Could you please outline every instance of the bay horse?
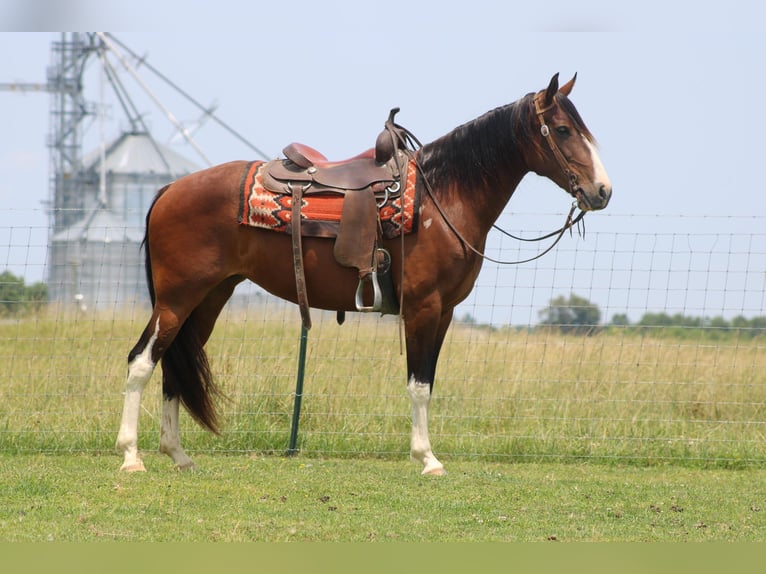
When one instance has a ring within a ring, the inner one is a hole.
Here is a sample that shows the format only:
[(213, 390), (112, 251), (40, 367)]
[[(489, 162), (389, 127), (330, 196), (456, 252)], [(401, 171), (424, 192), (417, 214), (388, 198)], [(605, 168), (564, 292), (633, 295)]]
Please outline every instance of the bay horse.
[[(577, 76), (559, 88), (557, 73), (546, 88), (484, 114), (416, 150), (419, 171), (417, 187), (423, 190), (417, 228), (404, 237), (381, 242), (391, 254), (392, 275), (404, 328), (407, 371), (406, 388), (411, 400), (411, 458), (422, 464), (422, 474), (444, 475), (444, 467), (432, 451), (428, 430), (428, 410), (439, 353), (456, 306), (470, 294), (481, 267), (487, 235), (525, 174), (533, 172), (546, 177), (570, 194), (582, 212), (606, 208), (612, 193), (610, 181), (597, 153), (593, 137), (569, 98)], [(247, 279), (277, 296), (296, 304), (297, 296), (290, 235), (237, 224), (240, 184), (247, 161), (233, 161), (182, 177), (159, 191), (146, 217), (145, 251), (147, 278), (153, 309), (146, 328), (129, 354), (124, 406), (116, 446), (124, 456), (121, 471), (145, 471), (137, 443), (141, 395), (157, 364), (161, 360), (163, 397), (159, 451), (170, 456), (178, 469), (192, 469), (195, 465), (180, 444), (178, 403), (182, 403), (196, 422), (215, 433), (220, 427), (215, 408), (216, 390), (204, 348), (218, 317), (237, 284)], [(353, 312), (358, 278), (354, 270), (339, 265), (333, 257), (333, 240), (304, 236), (302, 244), (307, 295), (313, 308)]]

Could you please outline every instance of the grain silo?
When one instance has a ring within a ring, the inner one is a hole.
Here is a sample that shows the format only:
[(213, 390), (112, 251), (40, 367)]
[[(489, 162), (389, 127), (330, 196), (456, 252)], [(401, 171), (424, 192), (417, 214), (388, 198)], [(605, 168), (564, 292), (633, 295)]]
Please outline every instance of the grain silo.
[[(127, 85), (120, 77), (120, 67), (134, 79), (140, 88), (166, 115), (176, 130), (197, 152), (207, 165), (211, 164), (191, 137), (191, 131), (178, 122), (139, 76), (136, 66), (151, 73), (201, 112), (197, 127), (210, 118), (265, 160), (266, 155), (214, 115), (215, 106), (203, 107), (140, 56), (110, 34), (100, 32), (92, 33), (62, 32), (60, 40), (52, 43), (51, 63), (47, 71), (47, 82), (0, 84), (0, 89), (51, 93), (49, 148), (51, 153), (50, 197), (46, 203), (50, 218), (46, 280), (49, 301), (64, 309), (113, 310), (148, 301), (140, 244), (143, 238), (145, 215), (157, 190), (180, 176), (199, 170), (198, 166), (154, 139)], [(130, 126), (110, 145), (101, 144), (98, 150), (82, 158), (81, 152), (88, 119), (99, 119), (103, 141), (107, 105), (104, 97), (110, 86)], [(87, 62), (98, 57), (102, 100), (96, 105), (86, 99), (84, 90)]]
[(183, 175), (196, 171), (199, 167), (168, 147), (159, 143), (146, 133), (131, 132), (123, 134), (103, 150), (96, 151), (83, 159), (85, 185), (81, 185), (82, 217), (71, 225), (53, 235), (49, 244), (48, 283), (50, 300), (68, 308), (108, 311), (131, 307), (138, 303), (148, 303), (143, 261), (140, 245), (143, 238), (145, 215), (157, 191), (166, 184)]

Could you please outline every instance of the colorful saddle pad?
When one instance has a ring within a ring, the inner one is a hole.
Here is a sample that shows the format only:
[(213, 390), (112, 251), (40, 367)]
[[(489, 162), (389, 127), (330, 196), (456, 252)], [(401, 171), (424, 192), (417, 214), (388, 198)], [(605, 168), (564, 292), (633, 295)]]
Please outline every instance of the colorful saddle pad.
[[(292, 195), (272, 192), (264, 187), (262, 178), (266, 162), (254, 161), (246, 165), (241, 182), (240, 190), (239, 223), (245, 225), (288, 233), (291, 233), (291, 221)], [(416, 187), (417, 169), (414, 161), (409, 161), (404, 189), (395, 197), (389, 197), (379, 209), (380, 221), (384, 239), (391, 239), (400, 235), (403, 231), (406, 235), (417, 229), (417, 220), (419, 197)], [(337, 193), (307, 195), (303, 195), (301, 209), (301, 228), (303, 236), (328, 237), (336, 237), (342, 212), (343, 196)]]

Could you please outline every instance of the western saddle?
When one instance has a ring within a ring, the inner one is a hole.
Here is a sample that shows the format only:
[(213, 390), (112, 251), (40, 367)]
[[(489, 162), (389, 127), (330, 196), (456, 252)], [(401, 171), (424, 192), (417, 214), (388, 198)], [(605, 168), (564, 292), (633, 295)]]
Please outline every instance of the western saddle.
[[(408, 159), (411, 154), (407, 147), (408, 131), (394, 123), (394, 117), (400, 108), (393, 108), (376, 142), (375, 147), (344, 161), (333, 162), (307, 144), (292, 143), (283, 149), (285, 159), (269, 162), (262, 178), (264, 186), (272, 192), (292, 195), (291, 231), (298, 303), (304, 327), (309, 330), (311, 324), (302, 255), (301, 210), (303, 195), (336, 194), (343, 196), (341, 219), (334, 246), (334, 257), (339, 264), (357, 269), (359, 280), (355, 297), (355, 308), (362, 312), (398, 313), (399, 309), (390, 275), (390, 253), (376, 246), (380, 228), (378, 206), (401, 193)], [(371, 285), (373, 293), (372, 305), (364, 305), (364, 289), (366, 282)], [(379, 273), (386, 277), (382, 288), (378, 277)], [(338, 321), (342, 323), (345, 315), (338, 311)]]

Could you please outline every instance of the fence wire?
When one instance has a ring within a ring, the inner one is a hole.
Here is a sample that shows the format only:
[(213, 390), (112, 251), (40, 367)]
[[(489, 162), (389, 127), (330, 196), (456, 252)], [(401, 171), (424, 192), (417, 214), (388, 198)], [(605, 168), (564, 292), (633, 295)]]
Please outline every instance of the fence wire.
[[(766, 235), (763, 217), (598, 215), (588, 225), (584, 237), (566, 237), (550, 254), (530, 264), (506, 267), (486, 263), (471, 295), (458, 308), (440, 359), (431, 407), (430, 436), (439, 457), (503, 460), (577, 460), (718, 465), (763, 465), (766, 427)], [(112, 452), (121, 413), (126, 358), (149, 316), (141, 256), (134, 230), (91, 229), (88, 237), (51, 236), (43, 225), (24, 225), (24, 213), (9, 213), (15, 224), (0, 226), (0, 352), (5, 382), (0, 388), (0, 452)], [(333, 313), (313, 311), (315, 327), (310, 331), (299, 439), (300, 451), (317, 456), (406, 456), (409, 446), (410, 409), (397, 318), (353, 314), (339, 327)], [(181, 436), (190, 452), (285, 452), (294, 396), (300, 328), (298, 310), (250, 285), (243, 285), (228, 304), (207, 347), (212, 369), (227, 398), (219, 404), (225, 425), (221, 437), (204, 432), (185, 416)], [(140, 448), (154, 451), (159, 435), (160, 385), (157, 371), (144, 396)], [(499, 224), (531, 237), (554, 228), (559, 214), (504, 215)], [(490, 233), (488, 254), (506, 258), (527, 258), (541, 248)]]

